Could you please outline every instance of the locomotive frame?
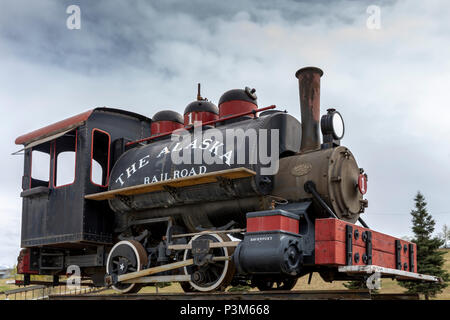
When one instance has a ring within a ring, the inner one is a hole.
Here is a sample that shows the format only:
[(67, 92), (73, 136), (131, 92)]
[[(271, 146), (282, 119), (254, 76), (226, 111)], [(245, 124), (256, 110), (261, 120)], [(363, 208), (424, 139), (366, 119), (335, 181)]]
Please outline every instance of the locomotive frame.
[[(108, 285), (123, 293), (137, 292), (142, 286), (162, 282), (179, 281), (185, 291), (208, 291), (223, 290), (230, 284), (248, 283), (262, 290), (291, 290), (300, 276), (317, 272), (327, 281), (366, 278), (375, 271), (382, 276), (425, 281), (440, 281), (435, 277), (417, 274), (416, 248), (415, 244), (371, 230), (359, 216), (368, 205), (363, 196), (367, 188), (367, 175), (358, 167), (350, 149), (339, 145), (345, 129), (339, 134), (333, 126), (336, 118), (342, 116), (334, 109), (329, 109), (321, 124), (324, 143), (320, 143), (319, 127), (320, 105), (320, 78), (323, 73), (319, 68), (307, 67), (295, 73), (299, 81), (302, 123), (286, 113), (274, 110), (275, 106), (257, 109), (255, 89), (230, 90), (219, 100), (219, 108), (200, 96), (186, 108), (184, 117), (171, 111), (158, 112), (152, 119), (127, 111), (109, 108), (97, 108), (19, 137), (15, 143), (24, 145), (24, 174), (22, 180), (22, 250), (18, 260), (18, 273), (24, 274), (24, 284), (31, 283), (30, 274), (53, 274), (55, 284), (70, 265), (78, 265), (84, 275), (99, 286)], [(149, 183), (136, 173), (136, 166), (163, 174), (162, 168), (175, 168), (169, 157), (150, 157), (156, 150), (169, 145), (168, 138), (175, 130), (185, 127), (188, 131), (194, 128), (193, 120), (201, 119), (203, 128), (260, 128), (280, 130), (279, 172), (271, 176), (259, 174), (260, 165), (210, 166), (206, 172)], [(74, 180), (70, 183), (58, 184), (59, 155), (65, 152), (75, 152)], [(46, 152), (50, 158), (48, 182), (32, 178), (32, 155), (34, 151)], [(93, 181), (94, 160), (102, 168), (100, 182)], [(124, 171), (128, 181), (121, 179)], [(358, 219), (363, 227), (354, 224)]]

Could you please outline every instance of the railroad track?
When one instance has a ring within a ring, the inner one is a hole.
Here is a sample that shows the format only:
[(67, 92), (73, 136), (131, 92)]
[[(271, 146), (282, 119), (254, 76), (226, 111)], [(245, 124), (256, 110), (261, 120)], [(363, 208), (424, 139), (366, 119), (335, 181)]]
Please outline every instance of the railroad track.
[(262, 292), (258, 291), (242, 292), (232, 292), (200, 293), (163, 293), (141, 294), (100, 294), (92, 295), (88, 294), (74, 295), (49, 295), (48, 300), (213, 300), (299, 300), (418, 300), (420, 296), (413, 294), (375, 294), (365, 290), (331, 290), (321, 291), (268, 291)]

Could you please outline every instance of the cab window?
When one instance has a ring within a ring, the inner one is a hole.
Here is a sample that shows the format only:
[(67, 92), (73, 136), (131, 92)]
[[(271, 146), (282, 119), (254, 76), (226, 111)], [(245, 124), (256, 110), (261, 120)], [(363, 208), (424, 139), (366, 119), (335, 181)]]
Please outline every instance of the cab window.
[(63, 136), (56, 139), (53, 144), (54, 156), (54, 173), (53, 177), (54, 179), (53, 183), (54, 187), (61, 187), (69, 185), (75, 183), (76, 169), (76, 155), (77, 135), (77, 131), (75, 130), (68, 133)]
[(36, 146), (31, 149), (31, 171), (30, 188), (41, 186), (47, 187), (49, 185), (50, 175), (50, 143), (48, 142), (41, 145)]
[(110, 135), (106, 132), (95, 128), (92, 132), (91, 153), (91, 182), (96, 185), (104, 187), (108, 185), (109, 175), (110, 149)]

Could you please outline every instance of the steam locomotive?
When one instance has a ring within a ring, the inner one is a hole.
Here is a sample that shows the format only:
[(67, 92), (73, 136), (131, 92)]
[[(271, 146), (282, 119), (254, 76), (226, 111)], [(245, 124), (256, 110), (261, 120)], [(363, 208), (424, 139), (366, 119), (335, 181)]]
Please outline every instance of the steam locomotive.
[[(415, 244), (371, 230), (360, 217), (369, 203), (363, 198), (367, 188), (367, 176), (358, 165), (352, 152), (340, 143), (345, 131), (343, 119), (338, 111), (330, 108), (320, 119), (320, 81), (323, 71), (313, 66), (297, 70), (300, 94), (301, 123), (285, 111), (276, 110), (274, 106), (258, 108), (256, 91), (250, 88), (229, 90), (222, 95), (217, 106), (200, 95), (185, 108), (184, 117), (173, 111), (159, 111), (151, 119), (135, 113), (111, 108), (97, 108), (19, 137), (15, 144), (24, 144), (24, 160), (21, 250), (18, 260), (18, 273), (23, 274), (25, 284), (32, 282), (30, 275), (52, 275), (56, 284), (70, 266), (77, 266), (84, 278), (90, 279), (98, 286), (108, 285), (123, 293), (137, 292), (141, 287), (161, 282), (178, 282), (186, 292), (223, 290), (230, 285), (246, 284), (264, 290), (290, 290), (299, 277), (317, 272), (327, 281), (364, 278), (376, 269), (384, 276), (423, 279), (423, 275), (417, 275)], [(46, 155), (47, 162), (42, 162), (48, 175), (44, 178), (35, 177), (35, 155)], [(72, 161), (68, 168), (63, 166), (70, 154)], [(66, 179), (63, 173), (72, 173), (72, 178)]]

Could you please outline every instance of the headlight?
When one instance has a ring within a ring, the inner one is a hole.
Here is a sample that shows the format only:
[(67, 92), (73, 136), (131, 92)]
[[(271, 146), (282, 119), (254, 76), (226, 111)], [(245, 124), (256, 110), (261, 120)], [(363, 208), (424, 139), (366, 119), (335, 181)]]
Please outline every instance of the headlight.
[(328, 109), (326, 115), (322, 116), (321, 123), (321, 130), (324, 137), (324, 141), (325, 142), (332, 142), (330, 141), (325, 141), (330, 139), (332, 135), (333, 140), (340, 140), (344, 137), (345, 129), (344, 122), (341, 114), (334, 109)]

